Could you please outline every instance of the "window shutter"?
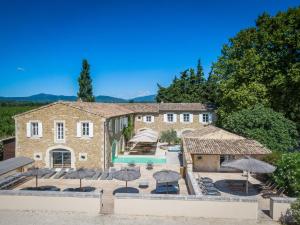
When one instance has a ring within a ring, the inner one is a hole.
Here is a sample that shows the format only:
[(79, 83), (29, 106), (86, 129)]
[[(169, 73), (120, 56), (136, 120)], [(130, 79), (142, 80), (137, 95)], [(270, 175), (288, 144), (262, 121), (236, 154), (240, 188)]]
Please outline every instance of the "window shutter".
[(93, 124), (91, 121), (89, 124), (89, 137), (93, 137)]
[(40, 122), (38, 122), (38, 137), (42, 137), (43, 135), (43, 130), (42, 123)]
[(180, 114), (180, 122), (184, 122), (184, 117), (183, 119), (184, 115), (185, 114)]
[(155, 122), (154, 121), (154, 116), (151, 116), (151, 123)]
[(167, 119), (167, 114), (164, 114), (164, 122), (168, 122)]
[(209, 113), (208, 115), (209, 123), (212, 123), (212, 113)]
[(192, 124), (193, 120), (193, 115), (194, 114), (190, 113), (190, 121)]
[(128, 127), (128, 117), (125, 117), (124, 120), (124, 126), (127, 127)]
[(81, 137), (81, 122), (77, 122), (77, 137)]
[(176, 123), (177, 121), (177, 114), (173, 114), (174, 121), (172, 122)]
[(143, 116), (143, 122), (147, 123), (145, 122), (147, 122), (146, 118), (147, 120), (147, 116)]
[(30, 123), (26, 123), (26, 135), (27, 137), (31, 137), (31, 124)]
[(199, 122), (202, 123), (203, 123), (203, 114), (201, 112), (199, 115)]

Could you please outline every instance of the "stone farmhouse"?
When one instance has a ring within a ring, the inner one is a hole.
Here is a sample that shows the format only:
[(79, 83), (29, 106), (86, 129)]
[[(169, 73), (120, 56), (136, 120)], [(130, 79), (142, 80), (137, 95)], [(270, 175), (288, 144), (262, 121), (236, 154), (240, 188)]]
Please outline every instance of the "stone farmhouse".
[(175, 129), (179, 137), (191, 131), (202, 129), (205, 125), (213, 123), (216, 119), (213, 107), (199, 103), (154, 103), (144, 104), (140, 103), (124, 104), (91, 103), (83, 102), (56, 102), (15, 116), (16, 152), (16, 156), (25, 156), (34, 159), (37, 166), (51, 168), (99, 168), (106, 169), (111, 166), (114, 155), (125, 148), (125, 143), (122, 131), (128, 124), (129, 118), (133, 121), (135, 133), (147, 129), (151, 129), (159, 133), (165, 130)]

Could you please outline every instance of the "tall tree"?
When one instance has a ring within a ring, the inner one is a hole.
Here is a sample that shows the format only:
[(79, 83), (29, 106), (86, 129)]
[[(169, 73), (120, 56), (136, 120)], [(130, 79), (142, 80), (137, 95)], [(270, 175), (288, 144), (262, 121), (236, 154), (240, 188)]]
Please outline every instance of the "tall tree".
[(95, 98), (93, 94), (92, 81), (90, 74), (90, 66), (87, 60), (85, 58), (82, 62), (82, 69), (80, 75), (78, 79), (79, 87), (79, 91), (77, 95), (82, 101), (87, 102), (94, 102), (95, 100)]
[(205, 82), (205, 80), (203, 68), (201, 64), (201, 60), (199, 58), (197, 65), (197, 74), (196, 72), (197, 78), (197, 82), (200, 84), (204, 84)]
[(196, 73), (193, 68), (188, 69), (180, 73), (179, 78), (175, 77), (172, 83), (167, 87), (163, 87), (158, 84), (158, 92), (156, 98), (157, 102), (173, 102), (177, 103), (184, 102), (207, 102), (205, 87), (206, 83), (203, 70), (199, 59)]
[(297, 122), (300, 129), (300, 53), (299, 49), (300, 45), (300, 7), (295, 8), (291, 8), (285, 12), (280, 12), (273, 17), (265, 13), (258, 18), (256, 22), (256, 26), (242, 30), (234, 37), (230, 39), (228, 44), (224, 45), (221, 56), (215, 64), (212, 72), (213, 76), (217, 78), (220, 92), (217, 99), (219, 106), (220, 118), (232, 112), (251, 107), (259, 103), (271, 108), (278, 112), (280, 112), (290, 119)]

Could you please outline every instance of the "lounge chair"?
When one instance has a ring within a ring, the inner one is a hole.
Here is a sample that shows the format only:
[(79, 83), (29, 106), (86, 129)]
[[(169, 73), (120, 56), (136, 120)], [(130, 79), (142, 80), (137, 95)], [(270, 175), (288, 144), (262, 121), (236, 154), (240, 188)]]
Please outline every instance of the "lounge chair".
[(102, 170), (96, 170), (96, 171), (94, 176), (89, 179), (91, 180), (96, 180), (101, 176), (102, 172)]
[(265, 198), (276, 197), (274, 196), (278, 197), (282, 196), (285, 190), (282, 186), (281, 189), (280, 187), (277, 191), (273, 191), (267, 192), (262, 194), (262, 197)]
[(278, 185), (275, 183), (273, 184), (268, 188), (261, 191), (262, 194), (271, 192), (275, 192), (278, 188)]
[(51, 169), (51, 171), (47, 174), (44, 176), (42, 177), (45, 179), (51, 178), (55, 173), (56, 175), (56, 173), (55, 169)]
[(100, 177), (100, 180), (106, 180), (109, 175), (109, 170), (106, 169), (102, 174)]
[(60, 170), (53, 178), (55, 179), (59, 179), (66, 174), (66, 168), (65, 170), (64, 168)]

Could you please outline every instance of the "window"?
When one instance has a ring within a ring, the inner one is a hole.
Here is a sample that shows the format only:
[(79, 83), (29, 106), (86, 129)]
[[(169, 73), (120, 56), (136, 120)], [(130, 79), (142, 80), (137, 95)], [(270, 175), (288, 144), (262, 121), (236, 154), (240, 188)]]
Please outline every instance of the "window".
[(138, 115), (140, 116), (137, 116), (137, 120), (140, 121), (142, 120), (142, 116)]
[(202, 114), (202, 122), (204, 123), (208, 123), (209, 121), (209, 114), (205, 113), (207, 114)]
[(168, 113), (167, 116), (167, 122), (173, 122), (174, 120), (174, 115), (170, 113)]
[(150, 116), (146, 116), (146, 122), (151, 122), (153, 120), (151, 118), (153, 117)]
[(230, 161), (235, 159), (235, 156), (233, 155), (220, 155), (220, 165), (224, 162)]
[(38, 126), (38, 122), (31, 122), (31, 136), (38, 136), (39, 134)]
[(82, 122), (82, 130), (81, 128), (82, 132), (82, 136), (87, 136), (88, 137), (90, 132), (89, 123), (90, 122)]
[(62, 122), (57, 122), (56, 125), (56, 139), (59, 140), (64, 140), (64, 123)]
[(190, 122), (190, 114), (186, 113), (184, 113), (183, 116), (183, 122)]
[(53, 168), (70, 168), (71, 166), (71, 153), (69, 151), (65, 150), (55, 150), (53, 151), (52, 152), (52, 164)]

